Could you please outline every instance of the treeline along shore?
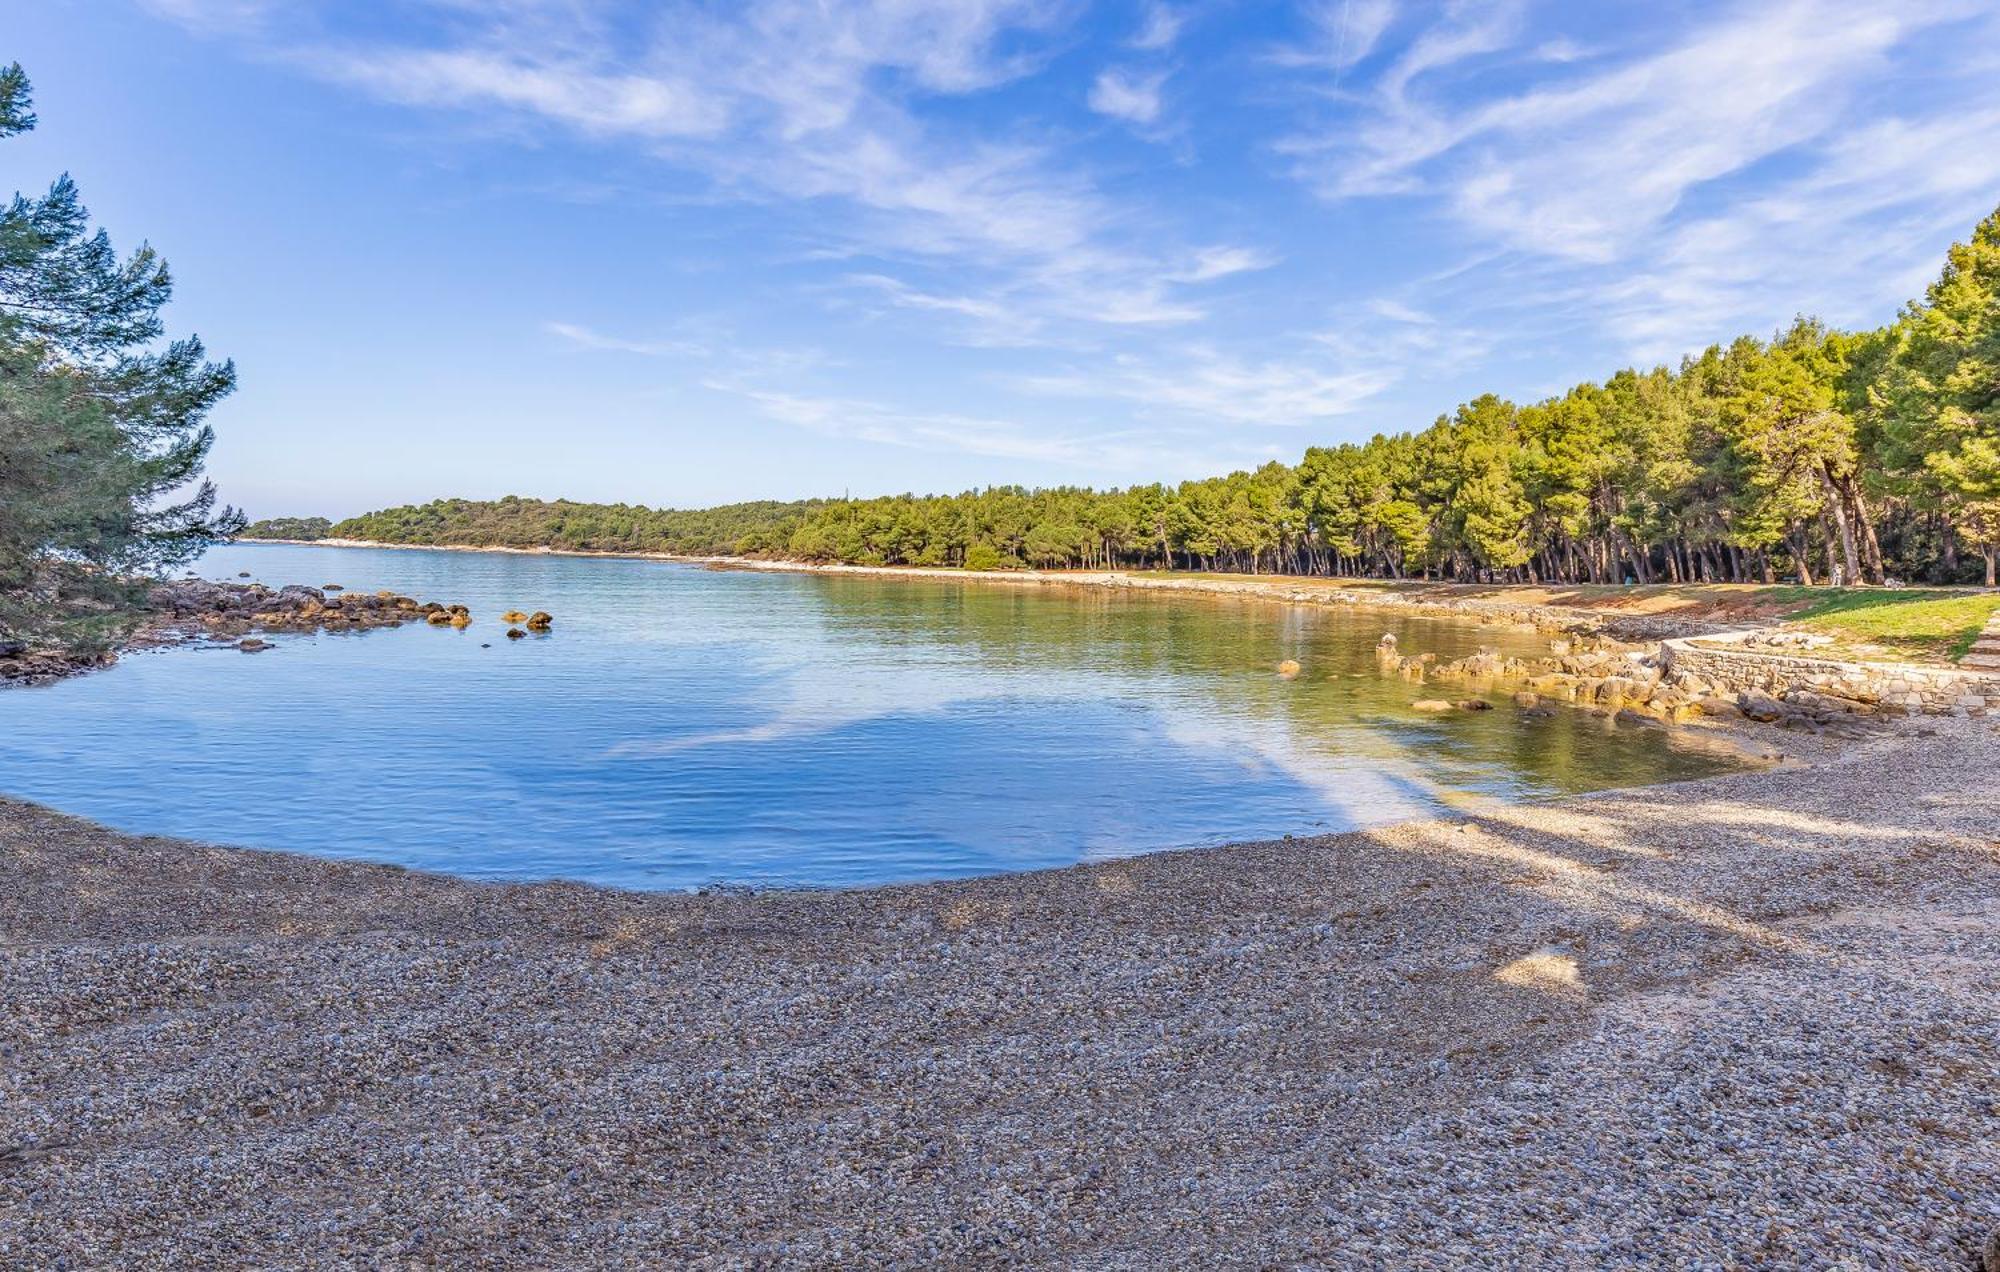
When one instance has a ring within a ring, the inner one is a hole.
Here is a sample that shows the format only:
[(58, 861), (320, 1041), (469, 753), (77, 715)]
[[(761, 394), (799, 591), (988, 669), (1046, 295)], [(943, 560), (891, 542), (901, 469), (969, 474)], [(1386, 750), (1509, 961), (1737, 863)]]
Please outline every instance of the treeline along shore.
[(1844, 333), (1804, 317), (1768, 341), (1746, 336), (1665, 367), (1626, 370), (1527, 406), (1485, 394), (1421, 430), (1308, 450), (1297, 465), (1275, 463), (1210, 479), (1116, 489), (996, 487), (950, 495), (751, 502), (691, 510), (524, 499), (445, 499), (341, 520), (288, 517), (254, 523), (248, 536), (302, 540), (336, 537), (387, 543), (757, 556), (869, 565), (1213, 570), (1492, 582), (1870, 582), (1995, 583), (2000, 564), (2000, 211), (1951, 249), (1939, 280), (1883, 329)]

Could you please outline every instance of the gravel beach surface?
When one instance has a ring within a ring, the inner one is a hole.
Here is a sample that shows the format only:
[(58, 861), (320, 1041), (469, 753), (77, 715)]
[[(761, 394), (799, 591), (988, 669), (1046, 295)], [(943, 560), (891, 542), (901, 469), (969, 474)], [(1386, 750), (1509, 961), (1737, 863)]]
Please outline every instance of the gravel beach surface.
[(382, 867), (126, 836), (31, 806), (0, 801), (0, 1261), (5, 1267), (1322, 1266), (1369, 1268), (1971, 1268), (2000, 1218), (2000, 735), (1989, 721), (1917, 723), (1813, 763), (1317, 839), (1161, 854), (1043, 873), (864, 891), (645, 896), (567, 885), (485, 886)]

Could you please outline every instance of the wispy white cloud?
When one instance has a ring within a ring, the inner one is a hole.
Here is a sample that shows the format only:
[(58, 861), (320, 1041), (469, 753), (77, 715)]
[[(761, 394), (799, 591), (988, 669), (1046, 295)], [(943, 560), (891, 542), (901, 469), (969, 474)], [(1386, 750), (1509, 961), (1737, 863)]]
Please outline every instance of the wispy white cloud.
[(313, 53), (308, 60), (320, 72), (367, 89), (385, 99), (408, 105), (459, 107), (493, 105), (525, 110), (597, 135), (633, 134), (656, 137), (714, 137), (728, 125), (728, 105), (691, 82), (639, 74), (601, 72), (574, 66), (538, 64), (515, 55), (481, 50), (374, 50)]
[(1148, 6), (1138, 29), (1129, 42), (1132, 48), (1149, 51), (1161, 51), (1171, 48), (1179, 38), (1188, 20), (1187, 12), (1166, 3), (1155, 2)]
[(935, 293), (916, 288), (894, 277), (877, 274), (853, 274), (845, 281), (877, 292), (891, 304), (912, 310), (950, 315), (965, 319), (964, 334), (955, 341), (982, 347), (1020, 347), (1040, 343), (1043, 319), (998, 297)]
[(1397, 381), (1399, 370), (1378, 364), (1345, 369), (1323, 366), (1324, 360), (1270, 358), (1256, 362), (1196, 345), (1179, 351), (1171, 361), (1122, 355), (1105, 367), (1023, 378), (1018, 386), (1025, 391), (1050, 395), (1121, 400), (1160, 412), (1254, 426), (1294, 426), (1326, 421), (1352, 413)]
[(1376, 49), (1396, 15), (1396, 0), (1315, 0), (1303, 6), (1302, 13), (1308, 34), (1302, 41), (1280, 48), (1272, 59), (1282, 65), (1330, 68), (1339, 73), (1367, 59)]
[(1152, 471), (1206, 472), (1232, 461), (1213, 450), (1188, 451), (1169, 437), (1143, 435), (1126, 429), (1080, 434), (1029, 427), (1016, 420), (957, 412), (914, 410), (870, 399), (777, 389), (722, 376), (703, 381), (706, 388), (742, 398), (771, 420), (827, 436), (910, 449), (967, 454), (1101, 473), (1130, 472), (1138, 461), (1149, 461)]
[(1831, 0), (1790, 0), (1747, 7), (1664, 50), (1503, 96), (1442, 105), (1410, 97), (1412, 80), (1472, 56), (1504, 50), (1519, 31), (1519, 13), (1507, 5), (1474, 21), (1448, 22), (1421, 34), (1375, 83), (1357, 124), (1349, 120), (1323, 137), (1294, 136), (1289, 148), (1307, 156), (1301, 171), (1330, 197), (1431, 189), (1444, 196), (1462, 220), (1514, 247), (1601, 262), (1672, 212), (1692, 189), (1847, 126), (1841, 109), (1896, 44), (1916, 30), (1956, 16), (1963, 6), (1913, 3), (1892, 7)]
[(697, 358), (710, 356), (711, 350), (701, 343), (676, 339), (642, 340), (607, 335), (581, 325), (558, 321), (544, 322), (544, 330), (555, 336), (572, 349), (621, 352), (650, 357), (684, 357)]
[(1259, 249), (1225, 245), (1199, 249), (1186, 266), (1175, 270), (1166, 276), (1172, 281), (1187, 283), (1202, 283), (1242, 273), (1267, 270), (1277, 263), (1275, 255)]
[[(1536, 267), (1494, 258), (1441, 285), (1460, 297), (1487, 288), (1523, 314), (1572, 326), (1581, 314), (1636, 358), (1664, 358), (1808, 307), (1857, 320), (1880, 310), (1883, 279), (1907, 280), (1913, 260), (1932, 268), (1940, 227), (1968, 221), (2000, 185), (2000, 148), (1981, 143), (2000, 104), (2000, 80), (1973, 72), (1970, 53), (2000, 37), (2000, 24), (1961, 0), (1916, 0), (1890, 7), (1854, 0), (1786, 0), (1733, 6), (1673, 42), (1629, 50), (1585, 46), (1529, 28), (1516, 5), (1447, 13), (1351, 90), (1350, 105), (1280, 144), (1303, 178), (1329, 201), (1393, 194), (1461, 226), (1465, 241), (1545, 262)], [(1922, 60), (1929, 94), (1882, 93), (1909, 59)], [(1950, 49), (1934, 42), (1956, 23), (1964, 36)], [(1504, 80), (1480, 74), (1498, 62), (1514, 69)]]
[(265, 21), (275, 6), (273, 0), (139, 0), (140, 8), (203, 34), (239, 34), (255, 30)]
[(1108, 67), (1096, 79), (1088, 98), (1090, 108), (1100, 114), (1140, 124), (1151, 124), (1159, 118), (1162, 110), (1162, 88), (1166, 78), (1164, 73), (1140, 73)]
[[(454, 10), (440, 35), (336, 38), (307, 23), (261, 35), (259, 47), (294, 65), (392, 102), (569, 130), (604, 141), (624, 140), (711, 183), (715, 194), (799, 211), (822, 257), (872, 258), (863, 283), (902, 309), (960, 314), (974, 345), (1058, 340), (1076, 327), (1136, 328), (1201, 321), (1207, 309), (1179, 289), (1255, 266), (1261, 254), (1247, 247), (1178, 245), (1169, 223), (1108, 194), (1042, 130), (938, 121), (927, 101), (990, 91), (1037, 70), (1056, 44), (1047, 39), (1074, 10), (1062, 0), (860, 0), (830, 7), (813, 0), (753, 0), (724, 12), (693, 4), (673, 6), (647, 23), (613, 22), (603, 0), (522, 0), (491, 7), (430, 0), (429, 7)], [(1106, 70), (1090, 96), (1094, 108), (1138, 125), (1153, 124), (1162, 113), (1165, 71)], [(956, 267), (968, 280), (940, 290), (904, 276), (912, 264)], [(1184, 15), (1175, 8), (1150, 9), (1142, 36), (1169, 43)]]
[[(1595, 289), (1590, 299), (1638, 357), (1663, 360), (1738, 330), (1759, 329), (1790, 312), (1809, 310), (1837, 323), (1867, 323), (1918, 292), (1937, 272), (1936, 242), (1963, 234), (1970, 222), (2000, 202), (2000, 149), (1987, 143), (2000, 132), (2000, 93), (1992, 106), (1924, 121), (1886, 119), (1845, 131), (1806, 169), (1718, 212), (1681, 220), (1658, 236), (1648, 257)], [(1832, 250), (1798, 250), (1799, 245), (1823, 244)]]

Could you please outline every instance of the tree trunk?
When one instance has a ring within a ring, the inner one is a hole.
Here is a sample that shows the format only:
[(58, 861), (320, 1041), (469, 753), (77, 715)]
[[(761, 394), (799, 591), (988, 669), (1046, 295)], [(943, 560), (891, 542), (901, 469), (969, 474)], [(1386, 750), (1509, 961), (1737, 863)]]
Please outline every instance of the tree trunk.
[(1836, 529), (1846, 571), (1845, 582), (1851, 586), (1863, 581), (1854, 532), (1849, 515), (1848, 503), (1844, 492), (1836, 482), (1828, 465), (1823, 460), (1819, 466), (1819, 474), (1827, 498), (1825, 508)]
[(1884, 582), (1886, 575), (1879, 541), (1864, 494), (1853, 473), (1849, 473), (1842, 480), (1843, 493), (1846, 497), (1860, 536), (1868, 582), (1879, 585)]
[(1826, 555), (1826, 570), (1829, 584), (1839, 581), (1835, 577), (1838, 572), (1839, 547), (1832, 519), (1826, 506), (1822, 506), (1819, 519)]
[(1643, 584), (1650, 584), (1653, 580), (1648, 554), (1629, 533), (1620, 532), (1620, 538), (1625, 544), (1632, 561), (1635, 580)]
[(1810, 569), (1806, 536), (1802, 529), (1787, 536), (1787, 544), (1792, 553), (1800, 584), (1809, 587), (1814, 586), (1814, 580)]

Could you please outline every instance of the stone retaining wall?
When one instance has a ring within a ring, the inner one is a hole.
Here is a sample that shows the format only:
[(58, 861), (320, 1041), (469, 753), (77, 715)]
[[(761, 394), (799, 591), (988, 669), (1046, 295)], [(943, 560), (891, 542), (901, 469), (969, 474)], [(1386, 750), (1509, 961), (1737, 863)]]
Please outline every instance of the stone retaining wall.
[(1788, 652), (1765, 652), (1727, 646), (1724, 642), (1743, 639), (1747, 634), (1663, 641), (1667, 665), (1674, 672), (1699, 678), (1726, 692), (1765, 694), (1790, 701), (1814, 696), (1911, 714), (1982, 714), (1988, 710), (2000, 711), (2000, 674), (1957, 668), (1899, 663), (1841, 661)]

